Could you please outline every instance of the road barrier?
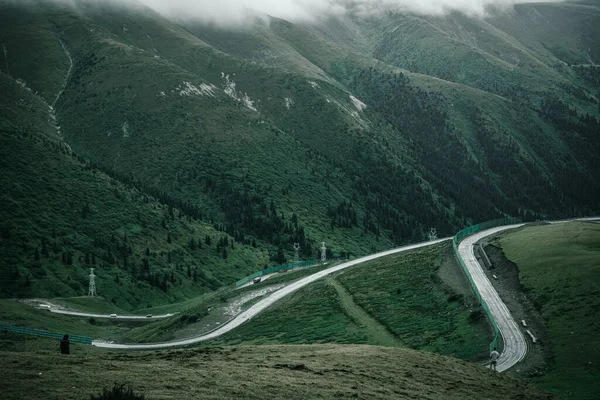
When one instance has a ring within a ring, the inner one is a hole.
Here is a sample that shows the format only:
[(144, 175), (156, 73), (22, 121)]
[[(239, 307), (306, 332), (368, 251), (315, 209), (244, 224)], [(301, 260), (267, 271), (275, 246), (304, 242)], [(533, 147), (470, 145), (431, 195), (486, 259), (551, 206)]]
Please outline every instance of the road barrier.
[(316, 261), (312, 260), (300, 262), (284, 265), (267, 268), (263, 270), (254, 273), (237, 281), (235, 285), (237, 287), (243, 286), (250, 281), (258, 277), (287, 270), (291, 270), (303, 267), (312, 266), (316, 264)]
[(469, 282), (481, 306), (484, 310), (493, 329), (495, 336), (489, 347), (491, 352), (495, 347), (498, 348), (498, 344), (500, 333), (498, 326), (486, 302), (482, 298), (467, 268), (458, 251), (458, 246), (461, 240), (477, 232), (500, 226), (517, 224), (522, 222), (521, 219), (509, 217), (486, 222), (469, 227), (456, 234), (453, 239), (453, 245), (455, 253), (463, 271)]
[[(41, 330), (9, 325), (4, 323), (0, 323), (0, 332), (8, 332), (16, 334), (20, 334), (36, 336), (44, 337), (59, 340), (63, 338), (64, 334), (57, 333)], [(92, 338), (74, 335), (69, 335), (70, 342), (86, 344), (92, 344)]]

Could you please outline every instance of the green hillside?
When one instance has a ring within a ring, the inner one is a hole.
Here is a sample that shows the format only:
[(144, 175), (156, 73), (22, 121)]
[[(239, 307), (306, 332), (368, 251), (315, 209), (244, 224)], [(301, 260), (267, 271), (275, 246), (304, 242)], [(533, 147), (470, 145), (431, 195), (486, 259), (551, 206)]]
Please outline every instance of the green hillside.
[(319, 343), (364, 344), (393, 347), (405, 347), (432, 352), (469, 360), (487, 359), (487, 349), (493, 335), (475, 300), (469, 296), (464, 297), (462, 287), (469, 287), (465, 279), (461, 276), (463, 286), (447, 283), (442, 277), (441, 269), (450, 268), (454, 277), (458, 271), (458, 265), (443, 266), (451, 256), (450, 244), (443, 244), (429, 248), (365, 263), (334, 275), (300, 290), (217, 341), (224, 344), (302, 344)]
[[(0, 76), (9, 96), (3, 96), (2, 127), (5, 139), (2, 182), (28, 202), (47, 215), (47, 227), (12, 233), (18, 224), (40, 224), (14, 206), (2, 211), (11, 235), (32, 244), (12, 247), (13, 264), (24, 278), (32, 251), (53, 239), (50, 220), (65, 220), (58, 235), (78, 235), (64, 251), (77, 261), (96, 251), (107, 263), (143, 265), (157, 254), (152, 283), (165, 282), (165, 272), (184, 282), (198, 268), (197, 284), (210, 290), (272, 263), (283, 262), (293, 255), (293, 243), (301, 243), (303, 259), (317, 258), (319, 242), (326, 241), (331, 254), (345, 258), (424, 239), (432, 226), (442, 235), (451, 235), (469, 223), (510, 215), (531, 219), (595, 214), (600, 210), (600, 147), (597, 67), (585, 64), (585, 46), (592, 61), (596, 53), (598, 12), (592, 3), (521, 5), (511, 14), (480, 20), (453, 13), (443, 18), (388, 14), (377, 20), (342, 20), (300, 25), (274, 18), (235, 30), (189, 22), (177, 24), (142, 6), (130, 7), (75, 1), (72, 8), (36, 0), (25, 6), (0, 3)], [(46, 157), (40, 146), (63, 148), (62, 160), (78, 171), (72, 174), (33, 161), (17, 171), (12, 167), (37, 155), (40, 161)], [(45, 186), (50, 181), (63, 188), (73, 184), (68, 179), (83, 182), (69, 201), (62, 201)], [(90, 176), (102, 176), (107, 194), (96, 195)], [(197, 242), (212, 237), (213, 247), (193, 251), (190, 236)], [(5, 297), (37, 292), (15, 287), (3, 291)], [(556, 22), (556, 29), (531, 20), (535, 14)], [(142, 233), (139, 217), (156, 210)], [(130, 261), (123, 253), (125, 239), (132, 240)], [(180, 291), (182, 298), (198, 292), (193, 285)], [(72, 210), (78, 209), (90, 224), (80, 223)], [(85, 287), (83, 267), (77, 281)], [(29, 141), (14, 141), (13, 136), (27, 136)], [(32, 202), (33, 193), (42, 195), (39, 203)], [(159, 243), (171, 233), (171, 244)]]
[(600, 292), (597, 287), (600, 264), (600, 223), (570, 223), (556, 225), (531, 227), (503, 236), (499, 241), (507, 258), (517, 265), (522, 288), (532, 300), (543, 319), (549, 335), (549, 342), (544, 344), (544, 351), (548, 353), (550, 362), (544, 375), (531, 380), (545, 389), (556, 393), (566, 398), (579, 399), (595, 399), (600, 389), (598, 381), (599, 368), (596, 361), (600, 352), (600, 342), (597, 337), (598, 327), (597, 309), (600, 305)]
[[(89, 268), (95, 268), (98, 294), (126, 309), (136, 309), (167, 302), (180, 301), (229, 284), (269, 263), (269, 254), (250, 245), (234, 244), (235, 239), (207, 224), (183, 217), (181, 210), (162, 203), (135, 185), (126, 185), (103, 172), (98, 168), (78, 157), (56, 139), (56, 129), (52, 124), (47, 105), (40, 98), (5, 75), (0, 75), (0, 86), (3, 94), (0, 107), (4, 116), (0, 133), (0, 184), (3, 188), (0, 198), (4, 206), (0, 210), (1, 229), (0, 250), (1, 265), (0, 292), (2, 297), (63, 297), (87, 295)], [(15, 108), (11, 98), (20, 98)], [(211, 245), (207, 245), (207, 238), (211, 238)]]

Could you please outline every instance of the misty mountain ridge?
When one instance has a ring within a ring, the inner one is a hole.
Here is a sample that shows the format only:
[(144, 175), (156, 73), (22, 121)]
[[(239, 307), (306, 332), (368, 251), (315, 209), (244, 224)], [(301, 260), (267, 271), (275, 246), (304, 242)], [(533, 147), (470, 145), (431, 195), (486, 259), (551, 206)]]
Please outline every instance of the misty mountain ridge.
[[(301, 243), (303, 259), (317, 258), (317, 246), (324, 240), (334, 256), (358, 255), (424, 239), (432, 227), (445, 237), (472, 223), (511, 215), (529, 220), (597, 214), (600, 209), (600, 106), (600, 72), (594, 61), (600, 60), (599, 1), (517, 4), (513, 10), (480, 18), (457, 12), (434, 15), (386, 12), (373, 19), (348, 15), (294, 22), (274, 17), (235, 29), (191, 19), (173, 21), (146, 7), (128, 7), (76, 1), (74, 7), (39, 1), (22, 8), (11, 2), (0, 2), (0, 81), (8, 94), (2, 100), (3, 171), (11, 168), (17, 155), (24, 160), (34, 156), (26, 173), (1, 174), (8, 206), (2, 210), (2, 230), (11, 234), (0, 246), (23, 295), (29, 290), (24, 278), (39, 268), (54, 275), (63, 253), (75, 255), (73, 263), (85, 280), (86, 255), (94, 255), (107, 274), (132, 277), (142, 283), (176, 290), (184, 297), (196, 289), (212, 290), (269, 264), (290, 260), (294, 243)], [(109, 224), (91, 225), (85, 221), (115, 199), (122, 203)], [(35, 200), (42, 181), (66, 196), (64, 204)], [(43, 257), (32, 267), (34, 253), (52, 242), (57, 258)], [(197, 244), (210, 236), (220, 244), (200, 252)], [(31, 217), (22, 204), (28, 204), (45, 218)], [(72, 188), (99, 195), (70, 196)], [(39, 160), (54, 159), (51, 171)], [(243, 265), (243, 257), (250, 257), (255, 264)]]

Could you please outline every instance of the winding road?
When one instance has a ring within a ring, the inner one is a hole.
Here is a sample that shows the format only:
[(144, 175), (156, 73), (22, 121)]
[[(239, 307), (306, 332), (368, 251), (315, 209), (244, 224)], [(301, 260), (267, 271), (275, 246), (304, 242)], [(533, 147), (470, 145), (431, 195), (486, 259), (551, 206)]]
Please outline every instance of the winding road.
[[(474, 254), (474, 246), (478, 241), (501, 232), (522, 227), (525, 223), (488, 229), (474, 234), (463, 239), (458, 246), (458, 251), (470, 274), (483, 301), (485, 301), (498, 327), (503, 339), (503, 348), (497, 366), (498, 372), (503, 372), (515, 365), (525, 357), (527, 350), (527, 343), (519, 326), (487, 277)], [(392, 255), (434, 245), (452, 239), (447, 238), (407, 246), (367, 256), (332, 267), (301, 279), (271, 294), (238, 315), (227, 323), (208, 333), (192, 338), (168, 342), (148, 344), (119, 344), (98, 340), (91, 342), (94, 346), (103, 348), (120, 349), (155, 350), (196, 344), (216, 338), (236, 328), (254, 317), (277, 301), (318, 280), (337, 272), (365, 262)], [(583, 218), (574, 220), (556, 221), (552, 223), (564, 223), (574, 221), (596, 221), (600, 218)], [(61, 312), (65, 314), (87, 316), (96, 316), (91, 314), (71, 312)], [(121, 318), (142, 319), (147, 317), (126, 317)], [(154, 317), (163, 318), (170, 315)]]
[(465, 238), (461, 241), (458, 247), (458, 251), (466, 266), (473, 280), (482, 299), (488, 306), (489, 310), (497, 324), (502, 337), (504, 346), (496, 367), (498, 372), (504, 371), (510, 368), (523, 359), (527, 351), (527, 343), (521, 330), (508, 309), (489, 280), (474, 254), (474, 247), (477, 242), (484, 238), (500, 232), (521, 227), (525, 224), (519, 224), (517, 225), (503, 226), (490, 229), (479, 232)]
[(371, 255), (347, 262), (319, 272), (299, 280), (273, 293), (252, 306), (238, 315), (226, 324), (209, 333), (200, 336), (187, 339), (161, 343), (145, 344), (119, 344), (102, 341), (93, 341), (92, 345), (103, 348), (118, 349), (132, 349), (143, 350), (160, 349), (191, 345), (216, 338), (232, 330), (251, 319), (270, 306), (282, 298), (289, 295), (306, 286), (326, 276), (362, 263), (395, 254), (425, 247), (446, 241), (451, 240), (451, 238), (446, 238), (407, 246)]

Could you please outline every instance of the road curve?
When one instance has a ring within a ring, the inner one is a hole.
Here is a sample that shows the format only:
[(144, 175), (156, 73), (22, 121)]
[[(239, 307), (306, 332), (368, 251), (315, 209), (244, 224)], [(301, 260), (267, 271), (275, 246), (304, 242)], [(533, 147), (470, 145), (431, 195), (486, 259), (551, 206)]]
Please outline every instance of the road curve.
[(183, 340), (178, 340), (169, 342), (148, 344), (119, 344), (101, 341), (93, 341), (92, 345), (103, 348), (120, 349), (152, 350), (191, 345), (216, 338), (230, 331), (248, 321), (273, 304), (282, 298), (291, 294), (303, 287), (333, 273), (337, 272), (362, 263), (395, 254), (429, 246), (450, 240), (452, 238), (446, 238), (407, 246), (371, 255), (347, 262), (319, 272), (299, 280), (273, 293), (244, 311), (226, 324), (211, 332), (203, 335)]
[(503, 349), (498, 361), (497, 368), (498, 372), (502, 372), (510, 368), (523, 359), (527, 351), (527, 343), (521, 330), (508, 309), (485, 274), (474, 253), (474, 246), (479, 240), (500, 232), (521, 227), (525, 224), (516, 224), (518, 225), (503, 226), (490, 229), (479, 232), (467, 237), (461, 241), (458, 247), (458, 251), (466, 266), (473, 280), (482, 299), (488, 306), (489, 310), (497, 324), (503, 339)]

